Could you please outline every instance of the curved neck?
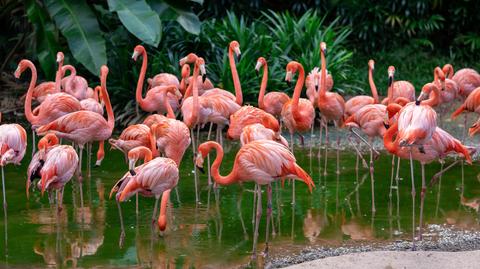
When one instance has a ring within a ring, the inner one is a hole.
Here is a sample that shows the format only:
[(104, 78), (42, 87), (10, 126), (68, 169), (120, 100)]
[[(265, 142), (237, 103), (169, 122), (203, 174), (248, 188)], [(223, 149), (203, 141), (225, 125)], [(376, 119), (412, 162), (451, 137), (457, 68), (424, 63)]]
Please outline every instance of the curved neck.
[(444, 72), (438, 67), (437, 66), (434, 70), (434, 83), (436, 83), (440, 80), (441, 72)]
[(113, 112), (109, 97), (106, 86), (106, 79), (107, 75), (106, 73), (102, 73), (101, 76), (101, 91), (103, 100), (105, 104), (105, 107), (107, 112), (108, 126), (109, 126), (111, 130), (113, 130), (115, 121)]
[(393, 137), (396, 133), (398, 129), (398, 123), (396, 122), (389, 128), (388, 128), (384, 135), (383, 142), (384, 140), (384, 146), (390, 153), (395, 154), (397, 151), (397, 146), (393, 138)]
[(101, 88), (102, 87), (97, 87), (99, 86), (95, 87), (94, 92), (93, 99), (98, 102), (99, 100), (99, 96)]
[(446, 64), (442, 69), (446, 76), (446, 78), (450, 79), (452, 78), (454, 74), (454, 70), (452, 65), (450, 64)]
[(373, 75), (373, 70), (369, 65), (369, 69), (368, 78), (370, 87), (372, 94), (373, 99), (374, 97), (374, 101), (376, 104), (379, 103), (379, 99), (377, 90), (376, 86), (374, 82)]
[(440, 90), (436, 85), (432, 83), (430, 86), (430, 92), (429, 97), (428, 99), (421, 102), (421, 104), (425, 105), (434, 106), (438, 105), (440, 102), (440, 94), (441, 94)]
[(305, 76), (304, 70), (302, 65), (298, 63), (298, 68), (299, 74), (294, 91), (292, 103), (292, 108), (291, 108), (294, 119), (297, 121), (301, 120), (301, 116), (299, 111), (298, 108), (299, 101), (302, 89), (304, 84)]
[(191, 121), (192, 126), (191, 127), (195, 126), (198, 120), (199, 102), (199, 97), (197, 83), (197, 78), (199, 74), (199, 66), (195, 61), (192, 80), (189, 86), (190, 90), (190, 92), (193, 92), (192, 116)]
[(158, 225), (160, 230), (163, 231), (166, 229), (167, 221), (167, 215), (166, 217), (167, 207), (168, 203), (171, 190), (172, 189), (167, 189), (169, 190), (164, 191), (162, 195), (160, 207), (160, 212), (158, 220)]
[(63, 59), (59, 62), (58, 67), (58, 69), (56, 73), (55, 80), (55, 90), (56, 92), (60, 92), (61, 88), (60, 90), (61, 84), (61, 80), (63, 76), (63, 72), (62, 68), (64, 60)]
[(224, 153), (222, 148), (218, 143), (214, 142), (206, 142), (207, 144), (207, 154), (213, 149), (217, 150), (217, 154), (215, 159), (211, 167), (211, 172), (212, 176), (216, 182), (222, 185), (228, 185), (232, 184), (236, 182), (236, 178), (235, 173), (234, 171), (231, 171), (229, 175), (225, 176), (220, 175), (219, 171), (221, 163), (223, 159)]
[(234, 53), (232, 48), (230, 46), (229, 49), (229, 60), (232, 76), (232, 77), (234, 84), (236, 100), (236, 103), (240, 105), (241, 106), (243, 102), (243, 98), (241, 86), (238, 74), (235, 63), (235, 61), (233, 53)]
[(264, 102), (264, 98), (266, 90), (266, 88), (268, 80), (268, 66), (266, 62), (265, 62), (263, 66), (263, 74), (258, 100), (258, 104), (259, 108), (264, 109), (265, 107)]
[[(323, 50), (319, 50), (321, 51), (321, 83), (319, 93), (319, 97), (322, 96), (322, 97), (325, 96), (326, 92), (326, 59)], [(321, 98), (318, 98), (318, 102), (320, 99)]]
[(176, 86), (168, 86), (170, 87), (166, 88), (162, 94), (163, 96), (163, 104), (167, 111), (167, 117), (171, 119), (175, 119), (176, 117), (174, 112), (172, 108), (168, 99), (168, 94), (169, 92), (174, 94), (175, 89), (176, 91)]
[(31, 70), (31, 79), (27, 93), (24, 106), (25, 114), (28, 121), (32, 124), (33, 124), (37, 121), (38, 117), (38, 116), (33, 115), (31, 107), (33, 92), (34, 89), (36, 85), (37, 77), (37, 72), (35, 67), (33, 63), (29, 61), (26, 62), (28, 68)]
[(137, 83), (136, 94), (136, 101), (140, 104), (138, 105), (142, 106), (144, 102), (142, 95), (144, 80), (146, 72), (148, 62), (147, 55), (146, 51), (143, 48), (141, 53), (142, 57), (142, 64), (139, 76)]

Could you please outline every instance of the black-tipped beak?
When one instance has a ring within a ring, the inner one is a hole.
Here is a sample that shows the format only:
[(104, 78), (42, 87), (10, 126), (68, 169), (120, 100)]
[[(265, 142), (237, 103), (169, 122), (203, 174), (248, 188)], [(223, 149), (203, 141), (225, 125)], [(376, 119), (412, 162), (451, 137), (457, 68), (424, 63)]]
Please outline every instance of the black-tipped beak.
[(416, 106), (420, 105), (421, 101), (420, 100), (416, 100), (415, 103), (415, 105), (418, 105)]
[(289, 87), (291, 86), (291, 83), (288, 79), (286, 82)]
[(240, 61), (242, 57), (240, 53), (237, 57), (237, 62), (241, 62)]
[(259, 76), (259, 72), (256, 68), (255, 70), (257, 78)]
[(136, 174), (136, 172), (132, 169), (129, 170), (129, 171), (132, 176), (135, 176)]
[(388, 129), (390, 128), (390, 125), (384, 122), (385, 123), (383, 123), (385, 128)]
[(203, 74), (202, 77), (202, 83), (204, 83), (206, 79), (206, 74)]
[(318, 85), (315, 85), (315, 90), (318, 91), (319, 87)]
[(203, 174), (205, 174), (204, 168), (199, 166), (196, 166), (199, 171)]
[(388, 81), (388, 87), (392, 87), (391, 86), (393, 82), (393, 76), (389, 76)]
[(327, 49), (324, 49), (323, 51), (325, 56), (327, 56)]

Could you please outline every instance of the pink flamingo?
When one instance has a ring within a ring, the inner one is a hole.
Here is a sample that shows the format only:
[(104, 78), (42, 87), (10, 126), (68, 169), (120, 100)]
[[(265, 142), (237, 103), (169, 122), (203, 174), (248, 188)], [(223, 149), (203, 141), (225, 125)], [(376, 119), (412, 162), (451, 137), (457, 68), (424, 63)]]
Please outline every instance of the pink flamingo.
[[(211, 169), (213, 178), (218, 184), (227, 185), (252, 181), (259, 185), (267, 184), (268, 207), (267, 214), (267, 225), (269, 223), (271, 215), (271, 190), (270, 183), (280, 179), (289, 178), (299, 179), (306, 183), (310, 191), (315, 186), (310, 176), (297, 164), (294, 156), (287, 147), (276, 142), (267, 140), (257, 140), (244, 145), (237, 154), (234, 162), (232, 171), (226, 176), (220, 175), (219, 170), (224, 154), (222, 146), (215, 142), (211, 141), (201, 144), (198, 148), (198, 152), (195, 162), (199, 169), (203, 169), (204, 160), (211, 150), (215, 148), (217, 155)], [(256, 247), (258, 235), (258, 230), (262, 211), (261, 198), (261, 187), (257, 186), (257, 210), (253, 248), (253, 257), (256, 257)], [(266, 247), (265, 252), (268, 252), (268, 225), (267, 230)]]
[[(389, 152), (396, 155), (400, 158), (406, 159), (410, 159), (411, 163), (412, 191), (412, 201), (413, 205), (412, 216), (412, 231), (415, 231), (415, 192), (413, 166), (412, 158), (413, 159), (420, 161), (422, 169), (422, 183), (421, 200), (419, 232), (420, 240), (422, 237), (423, 207), (426, 189), (424, 165), (429, 163), (435, 160), (444, 158), (449, 152), (456, 152), (463, 155), (468, 162), (471, 163), (471, 158), (467, 149), (462, 145), (460, 141), (456, 139), (440, 128), (436, 127), (430, 139), (423, 144), (423, 149), (412, 147), (408, 150), (400, 145), (401, 137), (398, 131), (400, 124), (396, 121), (386, 132), (384, 138), (384, 146)], [(415, 232), (413, 232), (413, 243), (415, 247)], [(442, 173), (449, 169), (451, 166), (441, 171)], [(393, 137), (397, 132), (397, 137), (393, 141)]]
[(266, 59), (263, 57), (259, 57), (256, 64), (255, 69), (257, 74), (263, 66), (263, 73), (259, 95), (258, 100), (258, 104), (259, 108), (272, 115), (276, 117), (276, 118), (280, 118), (282, 109), (284, 104), (290, 100), (289, 96), (282, 92), (270, 92), (265, 95), (268, 79), (268, 65)]
[(370, 88), (373, 96), (362, 95), (356, 96), (349, 99), (345, 104), (345, 116), (347, 117), (352, 115), (361, 108), (367, 105), (372, 104), (379, 104), (379, 99), (376, 87), (373, 78), (374, 64), (374, 60), (369, 60), (368, 65), (368, 77)]
[(259, 108), (247, 105), (242, 107), (230, 116), (229, 127), (227, 133), (227, 138), (232, 139), (239, 139), (241, 134), (244, 127), (251, 124), (259, 123), (263, 125), (267, 128), (272, 130), (279, 135), (280, 131), (280, 126), (277, 119), (271, 114)]
[(93, 96), (93, 91), (92, 89), (88, 87), (88, 83), (86, 79), (83, 77), (76, 74), (76, 69), (72, 66), (72, 68), (68, 69), (71, 71), (70, 75), (62, 80), (62, 87), (64, 92), (73, 96), (78, 100), (82, 100), (90, 97)]
[(119, 150), (124, 153), (126, 161), (127, 159), (127, 155), (129, 151), (136, 147), (143, 146), (150, 148), (154, 156), (157, 156), (158, 154), (156, 147), (155, 137), (153, 131), (150, 130), (150, 127), (144, 124), (135, 124), (129, 126), (123, 130), (118, 139), (109, 138), (109, 142), (112, 147)]
[(283, 136), (279, 135), (272, 130), (259, 123), (251, 124), (244, 127), (241, 134), (240, 139), (242, 146), (256, 140), (270, 140), (275, 141), (287, 147), (289, 147), (287, 140)]
[(394, 81), (395, 67), (390, 65), (388, 68), (388, 96), (382, 100), (382, 104), (386, 105), (392, 103), (405, 103), (405, 100), (411, 101), (415, 101), (415, 88), (410, 82), (406, 81)]
[[(189, 96), (185, 95), (188, 85), (192, 83), (193, 76), (190, 76), (190, 66), (187, 64), (183, 64), (181, 73), (182, 77), (182, 79), (180, 83), (180, 91), (184, 94), (184, 98), (188, 97)], [(206, 77), (204, 82), (202, 76), (198, 76), (197, 79), (197, 85), (201, 86), (200, 87), (199, 90), (199, 94), (200, 96), (204, 94), (207, 90), (213, 89), (214, 87), (211, 81), (207, 78)], [(191, 61), (189, 62), (194, 62), (195, 60)], [(192, 56), (194, 55), (193, 53)], [(191, 94), (190, 92), (189, 95)]]
[[(69, 139), (78, 145), (80, 153), (78, 169), (79, 175), (80, 191), (82, 188), (82, 182), (81, 169), (83, 148), (86, 143), (94, 141), (99, 141), (101, 145), (111, 136), (114, 126), (114, 116), (106, 87), (106, 82), (108, 71), (108, 67), (104, 65), (101, 68), (100, 81), (101, 79), (101, 92), (106, 108), (108, 119), (107, 121), (101, 114), (89, 111), (78, 111), (63, 116), (49, 123), (38, 128), (38, 134), (45, 134), (50, 131), (54, 133), (59, 137)], [(81, 196), (82, 208), (83, 206), (83, 193), (81, 192)]]
[[(320, 68), (316, 67), (310, 71), (305, 80), (306, 92), (308, 98), (314, 107), (317, 108), (318, 102), (318, 93), (317, 89), (315, 85), (315, 79), (316, 77), (320, 77)], [(333, 80), (332, 75), (328, 73), (328, 69), (327, 71), (327, 78), (326, 83), (327, 91), (331, 91), (333, 87)], [(321, 84), (321, 81), (318, 83)]]
[[(474, 112), (478, 114), (480, 114), (480, 87), (478, 87), (469, 94), (466, 98), (463, 104), (454, 111), (451, 116), (451, 119), (454, 119), (459, 115), (464, 112)], [(467, 117), (465, 114), (464, 123), (464, 127), (466, 130), (467, 122)], [(474, 127), (476, 126), (471, 126)]]
[[(17, 165), (19, 165), (25, 154), (27, 145), (27, 137), (25, 129), (21, 126), (17, 124), (2, 124), (0, 127), (0, 163), (2, 174), (2, 183), (3, 201), (4, 211), (6, 215), (7, 204), (6, 197), (5, 187), (4, 170), (4, 166), (10, 163)], [(1, 114), (0, 112), (0, 123), (1, 121)]]
[[(305, 74), (303, 67), (299, 62), (292, 61), (287, 64), (286, 71), (286, 77), (285, 79), (289, 84), (294, 74), (298, 71), (299, 72), (299, 76), (297, 80), (292, 99), (283, 106), (281, 114), (282, 120), (290, 134), (291, 151), (294, 152), (294, 137), (293, 139), (294, 132), (304, 132), (311, 129), (312, 127), (315, 115), (315, 111), (313, 106), (308, 99), (300, 98), (301, 92), (304, 84)], [(295, 183), (293, 180), (292, 185), (292, 204), (295, 204)], [(302, 140), (302, 145), (303, 143), (303, 137)]]
[[(326, 45), (325, 41), (320, 43), (321, 65), (321, 69), (320, 80), (321, 82), (318, 99), (318, 107), (320, 112), (322, 116), (322, 121), (320, 131), (320, 142), (322, 138), (322, 126), (325, 126), (325, 140), (327, 145), (325, 149), (325, 156), (324, 175), (328, 174), (327, 173), (327, 157), (329, 140), (328, 131), (328, 121), (334, 121), (334, 123), (337, 128), (343, 125), (343, 118), (345, 111), (345, 102), (342, 96), (337, 93), (331, 92), (327, 92), (326, 87), (326, 57), (325, 59), (326, 51)], [(336, 173), (339, 174), (339, 155), (340, 135), (337, 138), (337, 169)], [(314, 85), (318, 85), (318, 74), (317, 79)]]
[[(32, 107), (31, 109), (33, 91), (37, 80), (37, 72), (35, 66), (31, 61), (25, 59), (21, 60), (14, 74), (16, 78), (19, 78), (22, 73), (28, 68), (32, 74), (30, 84), (27, 93), (24, 106), (25, 116), (32, 126), (33, 144), (35, 144), (35, 131), (39, 126), (47, 124), (63, 116), (76, 111), (81, 110), (81, 106), (78, 100), (74, 97), (68, 94), (62, 93), (49, 94), (45, 99), (36, 109), (39, 112), (36, 114), (32, 113)], [(35, 151), (35, 147), (32, 147), (32, 157)]]
[[(126, 200), (134, 194), (139, 193), (144, 196), (149, 197), (155, 196), (156, 201), (152, 219), (154, 219), (156, 214), (158, 203), (158, 199), (162, 196), (158, 226), (161, 231), (165, 231), (167, 222), (166, 210), (171, 190), (177, 185), (179, 178), (179, 173), (178, 168), (175, 162), (168, 158), (158, 157), (148, 161), (147, 157), (146, 162), (140, 166), (134, 167), (136, 160), (142, 156), (151, 156), (150, 150), (145, 147), (138, 147), (129, 152), (130, 166), (130, 175), (126, 175), (116, 183), (112, 190), (117, 192), (116, 199), (119, 203)], [(122, 234), (124, 230), (122, 226)]]
[(476, 70), (468, 68), (464, 68), (454, 72), (453, 66), (450, 64), (445, 64), (442, 69), (448, 79), (450, 79), (456, 82), (459, 88), (459, 93), (463, 98), (467, 98), (476, 88), (480, 87), (480, 74)]
[(26, 192), (27, 198), (29, 198), (29, 191), (31, 184), (36, 178), (41, 179), (41, 175), (40, 171), (45, 161), (45, 156), (48, 151), (53, 147), (58, 145), (59, 141), (56, 135), (52, 133), (48, 133), (38, 141), (38, 150), (35, 154), (31, 160), (27, 169), (27, 173)]
[[(150, 89), (146, 94), (145, 98), (142, 97), (142, 92), (144, 80), (148, 62), (147, 55), (145, 48), (141, 45), (137, 45), (134, 50), (132, 57), (133, 60), (137, 60), (138, 56), (142, 56), (143, 60), (141, 69), (139, 77), (137, 84), (136, 93), (136, 100), (139, 105), (144, 111), (151, 112), (156, 112), (160, 114), (167, 113), (166, 109), (163, 105), (164, 103), (162, 99), (163, 95), (162, 93), (165, 89), (165, 87), (179, 87), (178, 81), (176, 85), (162, 86), (157, 86)], [(181, 94), (178, 90), (175, 94), (168, 94), (168, 99), (170, 104), (175, 112), (179, 107), (179, 98), (181, 98)]]
[(180, 85), (178, 79), (175, 75), (168, 73), (160, 73), (151, 78), (147, 79), (147, 82), (149, 89), (154, 88), (158, 86), (174, 86), (178, 88), (180, 87)]

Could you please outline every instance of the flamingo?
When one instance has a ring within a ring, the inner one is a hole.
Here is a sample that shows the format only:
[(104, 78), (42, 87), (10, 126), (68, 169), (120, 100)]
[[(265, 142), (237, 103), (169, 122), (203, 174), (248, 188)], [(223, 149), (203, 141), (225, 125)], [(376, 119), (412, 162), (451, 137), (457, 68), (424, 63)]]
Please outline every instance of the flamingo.
[(59, 137), (69, 139), (78, 145), (80, 153), (78, 169), (81, 194), (81, 202), (83, 206), (82, 178), (81, 174), (82, 154), (84, 145), (89, 142), (96, 141), (100, 141), (100, 146), (111, 136), (114, 126), (114, 116), (106, 87), (106, 81), (108, 73), (108, 67), (104, 64), (101, 68), (100, 76), (101, 84), (101, 94), (105, 104), (108, 118), (108, 121), (101, 115), (97, 113), (89, 111), (78, 111), (63, 116), (49, 123), (38, 128), (38, 134), (45, 134), (50, 131), (54, 133)]
[[(327, 173), (327, 158), (329, 138), (328, 133), (328, 121), (334, 121), (335, 126), (339, 127), (343, 125), (343, 117), (345, 110), (345, 102), (342, 96), (337, 93), (331, 92), (326, 92), (326, 61), (325, 57), (327, 48), (325, 42), (321, 42), (320, 46), (321, 62), (321, 71), (320, 78), (321, 84), (319, 92), (318, 101), (318, 107), (322, 116), (322, 123), (325, 127), (325, 139), (327, 145), (325, 149), (325, 158), (324, 175), (328, 174)], [(337, 138), (337, 169), (336, 173), (339, 174), (339, 155), (340, 135)], [(318, 85), (318, 74), (316, 79), (315, 85)], [(322, 135), (322, 128), (320, 128), (320, 140)]]
[(240, 140), (242, 146), (256, 140), (270, 140), (275, 141), (287, 147), (289, 147), (287, 140), (283, 136), (279, 135), (272, 130), (259, 123), (254, 123), (256, 124), (251, 124), (244, 127), (240, 136)]
[(251, 124), (259, 123), (263, 125), (267, 128), (272, 130), (279, 135), (280, 127), (277, 119), (271, 114), (259, 108), (247, 105), (242, 107), (230, 116), (229, 127), (227, 131), (227, 138), (232, 139), (239, 139), (241, 134), (244, 127)]
[[(320, 74), (320, 68), (316, 67), (310, 71), (305, 80), (306, 92), (308, 98), (314, 107), (317, 108), (318, 102), (318, 92), (315, 86), (315, 77), (318, 77)], [(333, 79), (331, 75), (332, 74), (329, 74), (327, 69), (327, 78), (326, 83), (327, 91), (331, 91), (333, 87)], [(321, 84), (321, 80), (319, 83)]]
[[(184, 99), (181, 109), (183, 117), (183, 121), (191, 131), (192, 147), (194, 153), (196, 149), (195, 140), (193, 133), (193, 129), (195, 125), (202, 126), (209, 122), (217, 125), (217, 137), (221, 138), (221, 129), (228, 124), (230, 115), (241, 108), (236, 102), (222, 94), (207, 96), (198, 96), (198, 87), (196, 86), (197, 80), (193, 80), (189, 87), (194, 96)], [(200, 70), (202, 73), (202, 78), (205, 74), (205, 66), (203, 58), (198, 57), (195, 62), (193, 77), (198, 77)], [(197, 191), (198, 176), (195, 170), (195, 185)], [(198, 201), (198, 194), (196, 194), (197, 203)], [(214, 89), (207, 91), (209, 92), (214, 91)]]
[(72, 66), (63, 66), (69, 68), (65, 70), (68, 70), (71, 72), (69, 76), (63, 79), (62, 80), (62, 87), (64, 92), (73, 96), (77, 99), (80, 100), (86, 99), (93, 96), (93, 91), (90, 87), (89, 89), (87, 80), (83, 77), (76, 74), (76, 69)]
[[(32, 113), (31, 105), (33, 92), (37, 79), (37, 72), (34, 64), (28, 60), (24, 59), (20, 61), (14, 74), (17, 79), (21, 77), (20, 76), (28, 67), (32, 74), (30, 83), (25, 100), (24, 108), (26, 117), (32, 126), (32, 130), (33, 144), (35, 144), (35, 131), (38, 127), (38, 126), (46, 124), (62, 116), (82, 109), (78, 100), (74, 97), (68, 94), (62, 93), (49, 94), (42, 103), (36, 108), (37, 112), (36, 114)], [(35, 152), (35, 147), (32, 147), (32, 157)]]
[(180, 86), (178, 79), (175, 75), (168, 73), (160, 73), (151, 78), (147, 79), (147, 83), (150, 89), (159, 86), (176, 86), (178, 89)]
[[(442, 159), (451, 152), (456, 152), (464, 156), (467, 162), (471, 164), (471, 158), (468, 149), (458, 140), (439, 127), (436, 127), (430, 139), (423, 144), (423, 149), (412, 147), (408, 150), (400, 145), (401, 138), (400, 133), (398, 133), (400, 122), (396, 122), (385, 131), (384, 142), (384, 146), (390, 153), (394, 154), (400, 158), (413, 160), (412, 159), (418, 160), (421, 164), (422, 170), (422, 185), (421, 198), (420, 221), (419, 225), (420, 229), (419, 234), (421, 240), (422, 234), (423, 210), (424, 198), (426, 190), (424, 165), (438, 159)], [(412, 213), (413, 214), (412, 221), (413, 231), (415, 231), (415, 191), (413, 175), (413, 166), (411, 165), (413, 210)], [(397, 137), (394, 141), (393, 137), (397, 133)], [(413, 235), (413, 244), (415, 239), (415, 235)]]
[[(3, 199), (4, 213), (6, 214), (7, 205), (6, 198), (5, 186), (4, 171), (4, 166), (11, 163), (19, 166), (25, 154), (27, 145), (27, 137), (26, 132), (24, 128), (18, 124), (2, 124), (0, 127), (0, 163), (2, 174), (2, 185)], [(0, 123), (1, 121), (1, 114), (0, 112)]]
[(445, 64), (442, 69), (447, 76), (447, 78), (452, 80), (456, 82), (459, 88), (459, 93), (463, 98), (467, 98), (476, 88), (480, 87), (480, 74), (476, 70), (468, 68), (464, 68), (454, 72), (453, 66), (450, 64)]
[(410, 82), (406, 81), (394, 81), (395, 70), (395, 66), (388, 66), (388, 96), (382, 100), (382, 104), (386, 105), (392, 103), (401, 103), (405, 104), (406, 102), (410, 102), (415, 100), (415, 88)]
[(265, 94), (266, 89), (268, 80), (268, 65), (266, 59), (263, 57), (259, 57), (256, 64), (255, 69), (257, 74), (263, 66), (263, 74), (258, 99), (258, 104), (259, 108), (272, 115), (276, 117), (276, 118), (280, 118), (282, 109), (284, 104), (290, 100), (289, 96), (282, 92), (270, 92)]
[(362, 95), (356, 96), (349, 99), (345, 104), (345, 116), (348, 117), (352, 115), (361, 108), (367, 105), (372, 104), (379, 104), (379, 99), (376, 87), (373, 78), (374, 64), (375, 64), (374, 60), (369, 60), (368, 65), (368, 77), (370, 88), (373, 96)]
[(446, 77), (445, 74), (440, 67), (436, 67), (434, 70), (434, 79), (433, 83), (438, 84), (440, 85), (442, 89), (440, 97), (440, 103), (443, 104), (450, 103), (454, 101), (459, 95), (459, 89), (457, 83), (453, 80)]
[(159, 155), (156, 149), (156, 145), (154, 133), (150, 129), (150, 127), (144, 124), (135, 124), (129, 126), (123, 130), (118, 139), (109, 138), (109, 142), (112, 147), (121, 151), (125, 156), (125, 160), (127, 160), (128, 152), (134, 148), (141, 146), (149, 147), (151, 149), (154, 156)]
[[(183, 63), (181, 72), (182, 78), (182, 79), (180, 83), (180, 91), (184, 94), (184, 98), (189, 97), (186, 95), (186, 91), (188, 86), (192, 82), (193, 76), (190, 76), (190, 67), (188, 64), (184, 64)], [(197, 79), (197, 85), (201, 86), (200, 87), (199, 90), (199, 94), (200, 96), (204, 94), (207, 90), (214, 88), (214, 87), (211, 81), (207, 78), (206, 78), (204, 82), (202, 76), (198, 76)], [(192, 56), (197, 56), (193, 54), (192, 54)], [(194, 62), (195, 60), (191, 61)], [(190, 92), (189, 95), (191, 94)]]
[[(177, 185), (179, 178), (179, 173), (178, 168), (175, 162), (168, 158), (158, 157), (149, 161), (147, 157), (144, 164), (140, 166), (134, 167), (136, 160), (142, 156), (151, 156), (150, 150), (145, 147), (137, 147), (129, 152), (130, 172), (117, 182), (113, 188), (111, 194), (116, 191), (116, 198), (117, 202), (123, 202), (136, 193), (149, 197), (155, 196), (156, 200), (153, 218), (155, 218), (158, 203), (158, 199), (162, 196), (159, 219), (157, 223), (160, 231), (166, 230), (166, 210), (171, 190)], [(122, 233), (124, 231), (122, 226)]]
[[(271, 208), (271, 189), (269, 184), (277, 180), (285, 178), (292, 178), (301, 180), (305, 182), (311, 192), (313, 187), (315, 186), (311, 178), (296, 162), (294, 155), (290, 152), (288, 148), (281, 144), (270, 140), (257, 140), (244, 145), (238, 152), (235, 158), (232, 171), (226, 176), (220, 175), (219, 170), (224, 154), (222, 146), (216, 142), (210, 141), (204, 143), (199, 146), (195, 162), (199, 169), (203, 169), (204, 160), (212, 149), (216, 149), (217, 155), (211, 167), (212, 175), (214, 179), (218, 184), (227, 185), (252, 181), (257, 184), (257, 211), (252, 255), (256, 258), (256, 247), (258, 236), (258, 229), (262, 212), (261, 197), (261, 189), (259, 185), (267, 185), (268, 208)], [(267, 223), (269, 223), (271, 215), (271, 210), (267, 210)], [(268, 253), (268, 235), (267, 237), (265, 253)]]
[(45, 162), (45, 156), (48, 151), (53, 147), (58, 145), (59, 143), (58, 137), (52, 133), (48, 133), (38, 141), (38, 150), (35, 154), (31, 160), (27, 169), (27, 173), (26, 192), (27, 198), (29, 198), (29, 191), (31, 184), (36, 178), (41, 179), (41, 175), (40, 171), (42, 167)]
[[(304, 83), (305, 75), (303, 67), (299, 62), (292, 61), (287, 64), (286, 71), (286, 77), (285, 79), (289, 84), (292, 79), (294, 73), (299, 72), (299, 77), (297, 80), (292, 99), (290, 100), (283, 106), (281, 114), (282, 120), (290, 134), (290, 147), (293, 154), (294, 151), (294, 137), (293, 139), (294, 132), (304, 132), (311, 129), (314, 122), (315, 111), (313, 106), (308, 99), (300, 98), (301, 93)], [(292, 183), (292, 204), (295, 204), (295, 180)]]
[[(137, 84), (136, 93), (136, 100), (139, 105), (144, 111), (151, 112), (156, 112), (162, 114), (167, 112), (165, 107), (163, 106), (162, 93), (165, 89), (165, 87), (176, 87), (178, 90), (178, 79), (176, 85), (162, 86), (157, 86), (150, 89), (146, 94), (145, 98), (142, 97), (142, 91), (148, 60), (146, 51), (144, 47), (138, 44), (134, 49), (132, 59), (136, 61), (139, 58), (137, 57), (142, 55), (143, 59), (142, 65)], [(179, 103), (178, 101), (181, 96), (180, 92), (176, 91), (177, 94), (167, 94), (169, 102), (175, 112), (179, 107)]]

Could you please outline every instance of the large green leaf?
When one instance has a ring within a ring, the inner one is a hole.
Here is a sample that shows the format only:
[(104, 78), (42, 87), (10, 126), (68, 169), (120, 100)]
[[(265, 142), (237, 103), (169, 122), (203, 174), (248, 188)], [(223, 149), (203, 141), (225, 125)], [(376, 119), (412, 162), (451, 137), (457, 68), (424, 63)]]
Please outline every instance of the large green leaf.
[(190, 12), (179, 11), (177, 10), (178, 14), (177, 21), (185, 30), (193, 34), (198, 35), (200, 32), (201, 23), (199, 19), (194, 13)]
[(104, 40), (96, 18), (94, 14), (84, 0), (46, 0), (47, 9), (55, 21), (57, 26), (68, 41), (69, 47), (75, 59), (81, 63), (93, 74), (98, 75), (101, 66), (107, 62), (105, 41)]
[(148, 4), (152, 7), (152, 9), (159, 14), (161, 20), (166, 20), (171, 21), (175, 20), (187, 31), (193, 34), (198, 35), (200, 32), (201, 22), (196, 14), (191, 12), (191, 8), (192, 2), (188, 0), (175, 0), (177, 1), (169, 0), (168, 1), (162, 0), (148, 0)]
[(159, 17), (144, 0), (108, 0), (108, 3), (110, 11), (116, 11), (122, 23), (131, 33), (144, 42), (153, 46), (158, 46), (161, 38), (161, 22)]
[(25, 3), (27, 16), (34, 28), (35, 36), (34, 53), (37, 57), (41, 67), (46, 77), (53, 77), (56, 69), (55, 55), (59, 48), (57, 31), (46, 10), (34, 0), (27, 0)]

